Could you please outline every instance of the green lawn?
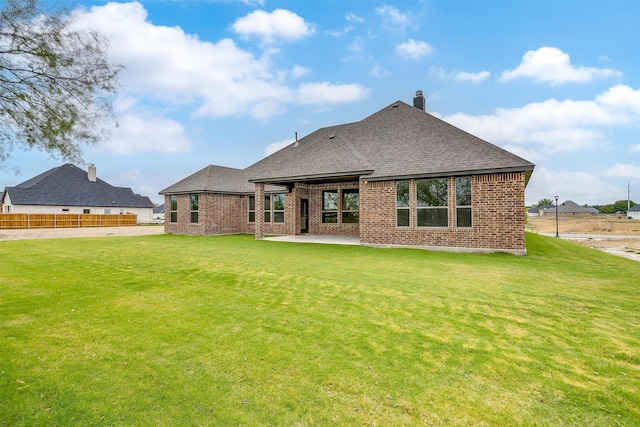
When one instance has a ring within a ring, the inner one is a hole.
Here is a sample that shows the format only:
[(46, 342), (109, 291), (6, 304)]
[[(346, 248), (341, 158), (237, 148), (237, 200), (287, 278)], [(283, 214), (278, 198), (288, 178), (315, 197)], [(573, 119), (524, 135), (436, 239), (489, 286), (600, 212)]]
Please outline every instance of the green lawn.
[(193, 237), (168, 235), (0, 242), (0, 425), (51, 426), (308, 425), (479, 425), (596, 426), (640, 425), (640, 264), (561, 240), (527, 234), (528, 257), (499, 254), (459, 254), (409, 250), (255, 241), (252, 236)]

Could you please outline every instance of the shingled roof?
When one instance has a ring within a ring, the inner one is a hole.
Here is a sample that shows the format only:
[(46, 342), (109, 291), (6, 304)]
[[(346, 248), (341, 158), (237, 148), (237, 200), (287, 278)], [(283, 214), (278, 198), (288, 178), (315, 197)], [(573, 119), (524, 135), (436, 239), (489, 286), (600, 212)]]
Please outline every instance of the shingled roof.
[[(248, 179), (247, 169), (243, 170), (215, 165), (209, 165), (193, 174), (162, 190), (159, 194), (164, 195), (190, 193), (212, 193), (239, 194), (254, 193), (255, 189), (255, 185), (249, 182)], [(267, 191), (282, 191), (281, 187), (268, 186)]]
[(265, 191), (279, 191), (295, 182), (328, 182), (358, 180), (360, 176), (372, 181), (381, 180), (523, 171), (527, 173), (527, 181), (535, 164), (490, 143), (472, 135), (440, 119), (402, 101), (398, 101), (358, 122), (338, 125), (319, 129), (243, 170), (214, 165), (210, 165), (161, 191), (161, 195), (200, 192), (242, 194), (253, 193), (255, 181), (270, 184)]
[(95, 182), (89, 179), (86, 171), (72, 164), (64, 164), (64, 165), (51, 169), (24, 182), (15, 186), (6, 188), (3, 194), (8, 193), (12, 204), (19, 205), (73, 206), (94, 206), (101, 207), (110, 206), (136, 208), (154, 208), (153, 204), (148, 197), (135, 194), (130, 188), (120, 187), (115, 187), (96, 177)]
[(369, 180), (406, 179), (416, 177), (463, 175), (475, 173), (486, 173), (524, 171), (530, 173), (534, 167), (532, 163), (460, 129), (402, 101), (398, 101), (358, 122), (320, 129), (264, 159), (246, 169), (252, 182), (286, 183), (296, 181), (317, 181), (347, 177), (365, 176)]

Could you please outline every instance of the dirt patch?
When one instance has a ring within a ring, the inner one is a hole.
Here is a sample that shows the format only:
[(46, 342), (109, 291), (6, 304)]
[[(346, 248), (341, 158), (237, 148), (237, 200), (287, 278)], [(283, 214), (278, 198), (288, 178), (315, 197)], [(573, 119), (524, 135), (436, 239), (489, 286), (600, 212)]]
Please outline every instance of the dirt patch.
[(126, 236), (132, 236), (158, 234), (164, 234), (164, 225), (149, 225), (147, 226), (111, 227), (64, 228), (50, 229), (5, 230), (0, 230), (0, 241), (11, 240), (29, 240), (40, 239), (63, 238), (86, 237)]
[[(640, 221), (627, 219), (624, 215), (604, 215), (589, 217), (558, 217), (558, 232), (565, 238), (585, 246), (630, 259), (640, 261)], [(556, 217), (528, 217), (527, 231), (550, 234), (556, 234)], [(579, 237), (566, 237), (571, 234), (583, 235)]]
[[(560, 216), (558, 219), (558, 230), (560, 234), (570, 233), (575, 234), (621, 235), (640, 236), (640, 221), (626, 219), (625, 215), (598, 215), (600, 216), (582, 217), (566, 217)], [(527, 230), (539, 233), (556, 233), (556, 222), (555, 217), (528, 217)]]

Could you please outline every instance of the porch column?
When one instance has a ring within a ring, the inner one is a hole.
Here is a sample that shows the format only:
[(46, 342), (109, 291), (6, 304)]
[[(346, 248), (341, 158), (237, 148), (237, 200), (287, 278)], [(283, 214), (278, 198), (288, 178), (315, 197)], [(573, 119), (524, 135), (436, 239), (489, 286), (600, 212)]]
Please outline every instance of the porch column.
[(264, 230), (263, 232), (264, 218), (265, 186), (264, 183), (255, 183), (255, 239), (260, 240), (264, 238)]

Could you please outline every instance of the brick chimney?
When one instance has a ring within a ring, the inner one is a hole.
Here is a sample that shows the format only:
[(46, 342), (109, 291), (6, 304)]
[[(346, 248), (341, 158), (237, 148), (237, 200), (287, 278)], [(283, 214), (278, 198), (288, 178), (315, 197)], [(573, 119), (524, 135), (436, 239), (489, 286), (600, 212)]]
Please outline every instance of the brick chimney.
[(88, 172), (87, 174), (89, 181), (94, 182), (96, 182), (96, 169), (95, 165), (91, 164), (88, 167)]
[(425, 98), (424, 98), (422, 90), (416, 90), (416, 95), (413, 99), (413, 106), (423, 111), (426, 111), (426, 105)]

